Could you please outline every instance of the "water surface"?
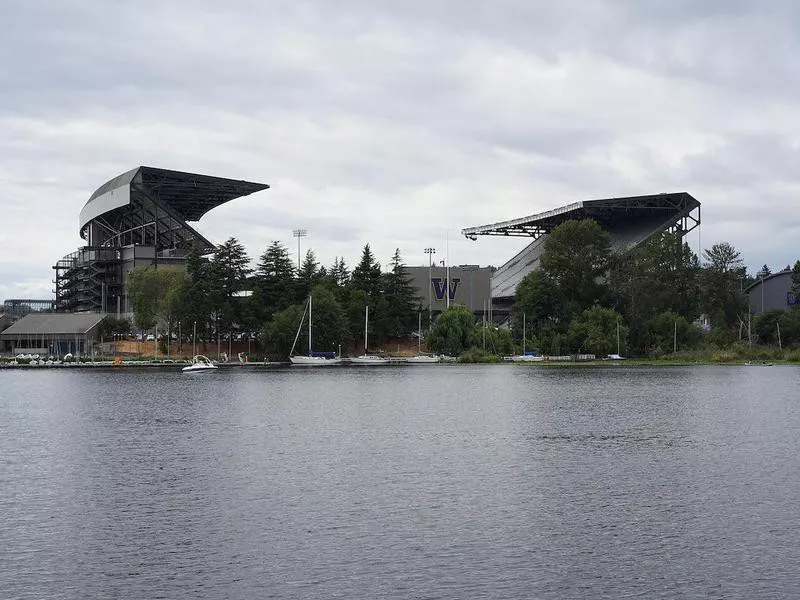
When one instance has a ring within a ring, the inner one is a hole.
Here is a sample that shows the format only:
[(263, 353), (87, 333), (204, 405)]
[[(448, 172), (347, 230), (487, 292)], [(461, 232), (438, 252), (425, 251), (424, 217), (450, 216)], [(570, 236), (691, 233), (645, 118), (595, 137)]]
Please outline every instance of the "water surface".
[(786, 598), (800, 590), (800, 519), (796, 505), (800, 494), (800, 367), (545, 368), (528, 365), (358, 367), (223, 370), (217, 373), (186, 375), (177, 371), (51, 370), (0, 372), (0, 598), (623, 598)]

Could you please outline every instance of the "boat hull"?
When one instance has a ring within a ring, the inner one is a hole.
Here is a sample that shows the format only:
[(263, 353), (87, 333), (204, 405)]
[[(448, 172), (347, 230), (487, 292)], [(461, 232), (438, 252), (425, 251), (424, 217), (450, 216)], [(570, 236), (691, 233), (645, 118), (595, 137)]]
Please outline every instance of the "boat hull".
[(439, 363), (441, 359), (437, 356), (427, 355), (420, 355), (416, 356), (412, 356), (406, 358), (405, 362), (412, 364), (432, 364)]
[(331, 366), (341, 364), (341, 358), (330, 358), (310, 356), (291, 356), (290, 359), (291, 364), (301, 366)]
[(384, 357), (369, 355), (363, 355), (358, 357), (354, 357), (350, 359), (350, 364), (365, 365), (385, 365), (390, 363), (389, 357)]

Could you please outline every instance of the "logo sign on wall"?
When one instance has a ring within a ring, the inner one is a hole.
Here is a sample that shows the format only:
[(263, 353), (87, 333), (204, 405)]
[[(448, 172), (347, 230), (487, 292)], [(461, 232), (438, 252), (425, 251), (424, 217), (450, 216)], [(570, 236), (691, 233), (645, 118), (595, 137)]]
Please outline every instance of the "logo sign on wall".
[(790, 306), (794, 306), (798, 304), (798, 300), (792, 292), (787, 292), (787, 305)]
[(458, 286), (460, 282), (460, 278), (454, 278), (450, 281), (449, 286), (446, 285), (447, 279), (439, 277), (431, 277), (431, 284), (433, 287), (434, 294), (437, 300), (443, 300), (445, 297), (445, 289), (448, 289), (449, 300), (453, 301), (455, 297)]

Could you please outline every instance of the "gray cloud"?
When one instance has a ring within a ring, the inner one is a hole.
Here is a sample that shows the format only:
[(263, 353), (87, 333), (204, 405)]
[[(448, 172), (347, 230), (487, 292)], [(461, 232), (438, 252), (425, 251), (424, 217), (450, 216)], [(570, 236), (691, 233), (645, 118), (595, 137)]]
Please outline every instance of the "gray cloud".
[(340, 255), (353, 264), (367, 241), (385, 263), (397, 246), (411, 264), (425, 264), (424, 247), (435, 246), (442, 258), (446, 234), (453, 263), (501, 264), (520, 248), (522, 240), (459, 239), (458, 229), (538, 212), (580, 199), (686, 189), (703, 202), (702, 246), (727, 239), (741, 250), (752, 269), (766, 262), (778, 268), (799, 258), (796, 160), (800, 129), (797, 106), (800, 8), (787, 0), (765, 4), (751, 0), (609, 2), (605, 0), (566, 0), (559, 3), (354, 0), (336, 3), (308, 0), (277, 6), (253, 0), (113, 3), (31, 0), (6, 8), (0, 52), (11, 58), (0, 65), (0, 297), (31, 293), (49, 295), (52, 262), (79, 245), (76, 215), (94, 188), (140, 163), (267, 182), (272, 189), (213, 210), (197, 228), (217, 242), (235, 234), (255, 259), (274, 238), (294, 249), (291, 228), (306, 227), (311, 235), (304, 241), (325, 265)]

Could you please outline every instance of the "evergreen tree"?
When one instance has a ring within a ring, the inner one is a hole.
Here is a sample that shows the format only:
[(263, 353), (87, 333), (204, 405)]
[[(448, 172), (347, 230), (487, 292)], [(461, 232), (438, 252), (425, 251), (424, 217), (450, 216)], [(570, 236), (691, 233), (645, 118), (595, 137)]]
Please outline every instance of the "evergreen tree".
[(253, 294), (251, 298), (252, 310), (258, 322), (263, 325), (269, 321), (275, 312), (285, 310), (295, 301), (296, 293), (295, 267), (287, 248), (278, 241), (273, 241), (260, 257), (255, 272), (253, 283)]
[(329, 271), (329, 276), (337, 287), (344, 288), (350, 280), (350, 273), (346, 265), (343, 257), (335, 257), (332, 265)]
[(215, 333), (219, 336), (220, 332), (230, 333), (234, 326), (242, 324), (242, 314), (243, 302), (235, 298), (235, 294), (245, 289), (249, 274), (253, 271), (250, 267), (250, 260), (244, 248), (235, 238), (231, 237), (227, 241), (216, 248), (211, 261), (210, 273), (212, 306), (215, 312)]
[(390, 262), (391, 270), (383, 275), (383, 281), (384, 296), (386, 303), (386, 331), (389, 336), (398, 337), (404, 336), (417, 327), (417, 313), (420, 309), (419, 303), (420, 299), (416, 294), (416, 290), (412, 284), (412, 279), (408, 273), (397, 248)]
[(371, 251), (369, 244), (366, 244), (363, 250), (360, 262), (353, 270), (350, 280), (350, 287), (355, 290), (361, 290), (365, 292), (370, 299), (377, 298), (381, 291), (381, 268)]
[(794, 303), (795, 308), (800, 309), (800, 260), (797, 260), (791, 270), (791, 278), (790, 291), (793, 295), (795, 304)]
[(757, 273), (756, 276), (758, 279), (762, 279), (767, 277), (772, 274), (771, 270), (768, 265), (764, 264), (761, 268)]
[(306, 254), (303, 262), (298, 272), (297, 283), (297, 290), (296, 297), (297, 301), (307, 298), (312, 288), (321, 278), (320, 268), (313, 251), (309, 249)]
[(211, 335), (212, 307), (210, 272), (211, 268), (209, 260), (201, 254), (197, 247), (192, 247), (187, 255), (186, 263), (187, 271), (187, 277), (183, 293), (183, 330), (187, 332), (192, 331), (196, 327), (198, 340), (209, 340)]

